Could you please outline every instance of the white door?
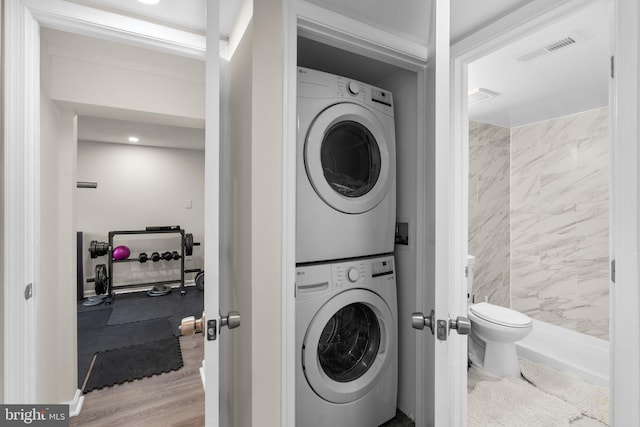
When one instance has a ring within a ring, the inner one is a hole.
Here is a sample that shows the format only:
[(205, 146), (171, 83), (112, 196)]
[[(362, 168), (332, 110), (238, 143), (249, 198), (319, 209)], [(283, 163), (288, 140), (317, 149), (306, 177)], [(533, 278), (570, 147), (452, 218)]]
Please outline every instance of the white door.
[[(219, 427), (221, 415), (219, 402), (220, 398), (219, 381), (220, 345), (223, 334), (220, 334), (219, 303), (220, 282), (219, 277), (219, 215), (220, 161), (220, 72), (218, 47), (219, 41), (219, 0), (207, 0), (207, 50), (206, 57), (205, 152), (205, 239), (207, 246), (204, 262), (206, 277), (206, 290), (204, 294), (204, 311), (208, 314), (203, 333), (205, 341), (205, 359), (203, 363), (205, 394), (205, 426), (210, 427)], [(211, 46), (217, 47), (211, 50)]]
[(455, 379), (466, 373), (466, 335), (470, 328), (466, 318), (458, 316), (467, 314), (459, 308), (464, 307), (465, 295), (453, 292), (464, 277), (464, 259), (455, 255), (461, 252), (457, 245), (454, 189), (459, 180), (454, 173), (455, 152), (451, 143), (450, 103), (449, 4), (445, 1), (434, 1), (432, 5), (429, 59), (424, 80), (426, 96), (426, 115), (425, 120), (426, 148), (422, 157), (425, 163), (424, 176), (419, 178), (425, 183), (425, 201), (422, 207), (424, 220), (422, 231), (425, 259), (416, 307), (418, 311), (412, 318), (413, 327), (417, 329), (418, 350), (417, 367), (418, 389), (416, 395), (424, 400), (416, 402), (416, 426), (461, 426), (463, 422), (461, 417), (466, 408), (466, 392), (461, 381)]

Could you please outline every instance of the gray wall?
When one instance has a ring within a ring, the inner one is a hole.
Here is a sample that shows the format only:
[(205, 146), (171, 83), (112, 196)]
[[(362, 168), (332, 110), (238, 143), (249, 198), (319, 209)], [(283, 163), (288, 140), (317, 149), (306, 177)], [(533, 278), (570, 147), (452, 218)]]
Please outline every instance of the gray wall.
[(608, 293), (608, 240), (609, 203), (608, 108), (603, 108), (510, 129), (470, 122), (469, 239), (469, 252), (477, 257), (474, 293), (478, 301), (488, 294), (490, 302), (511, 307), (534, 318), (596, 337), (608, 339), (609, 310)]
[[(185, 268), (202, 268), (204, 248), (204, 151), (80, 141), (78, 145), (78, 181), (95, 181), (99, 186), (95, 189), (76, 189), (77, 230), (84, 234), (84, 278), (93, 277), (96, 263), (106, 264), (107, 257), (91, 259), (87, 250), (90, 240), (107, 241), (109, 230), (143, 230), (147, 226), (179, 225), (194, 237), (202, 246), (194, 246), (193, 255), (185, 259)], [(115, 264), (113, 269), (114, 285), (146, 282), (165, 279), (180, 279), (180, 261), (161, 261), (157, 263), (125, 263)], [(114, 238), (114, 245), (122, 244), (129, 247), (134, 258), (144, 250), (149, 256), (154, 249), (159, 252), (176, 250), (180, 253), (180, 236), (176, 234), (121, 236)], [(94, 283), (85, 283), (85, 295), (91, 295), (94, 291)], [(190, 201), (191, 209), (185, 207), (185, 201)], [(194, 278), (193, 274), (185, 276), (188, 281)]]
[(417, 190), (417, 102), (418, 82), (416, 73), (402, 70), (374, 84), (380, 87), (391, 91), (393, 95), (396, 136), (397, 221), (409, 223), (409, 245), (395, 245), (396, 274), (398, 301), (398, 401), (397, 406), (405, 413), (413, 417), (416, 413), (416, 337), (415, 331), (411, 326), (411, 318), (405, 314), (416, 312), (417, 262), (415, 235), (418, 202), (416, 198)]

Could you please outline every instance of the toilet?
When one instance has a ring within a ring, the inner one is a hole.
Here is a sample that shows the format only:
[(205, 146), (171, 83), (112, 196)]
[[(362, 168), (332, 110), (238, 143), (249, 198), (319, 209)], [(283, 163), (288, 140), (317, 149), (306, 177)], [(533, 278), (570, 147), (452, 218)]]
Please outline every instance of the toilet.
[[(527, 336), (532, 331), (532, 320), (527, 316), (514, 310), (484, 302), (468, 305), (468, 317), (471, 322), (471, 333), (469, 337), (469, 358), (473, 366), (487, 373), (497, 377), (514, 376), (520, 377), (520, 370), (515, 342)], [(473, 283), (473, 270), (475, 263), (475, 257), (469, 255), (467, 276), (469, 296), (471, 295)]]

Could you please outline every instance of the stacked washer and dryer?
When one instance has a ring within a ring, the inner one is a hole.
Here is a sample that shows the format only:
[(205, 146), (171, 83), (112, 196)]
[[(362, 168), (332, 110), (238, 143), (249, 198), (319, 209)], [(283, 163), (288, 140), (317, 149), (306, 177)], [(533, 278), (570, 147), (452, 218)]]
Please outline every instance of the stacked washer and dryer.
[(395, 416), (397, 397), (397, 298), (395, 265), (393, 256), (396, 206), (395, 137), (392, 93), (351, 79), (309, 69), (298, 67), (297, 200), (296, 255), (296, 425), (300, 427), (333, 426), (368, 427), (380, 425)]

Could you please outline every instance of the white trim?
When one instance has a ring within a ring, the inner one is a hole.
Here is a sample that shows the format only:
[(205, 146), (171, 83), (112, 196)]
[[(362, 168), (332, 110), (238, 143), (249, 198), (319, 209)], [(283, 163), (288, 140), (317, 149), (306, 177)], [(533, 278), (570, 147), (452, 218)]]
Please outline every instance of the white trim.
[(296, 220), (296, 169), (297, 125), (297, 19), (294, 1), (288, 0), (283, 2), (283, 20), (285, 24), (283, 34), (284, 45), (283, 88), (283, 136), (282, 183), (283, 189), (282, 204), (282, 231), (283, 235), (282, 256), (282, 365), (282, 391), (281, 426), (286, 427), (295, 427), (295, 383), (296, 350), (295, 345), (295, 273), (296, 240), (295, 236)]
[(359, 21), (355, 20), (302, 0), (297, 0), (297, 13), (299, 20), (299, 34), (312, 39), (347, 49), (347, 50), (400, 66), (404, 68), (416, 71), (426, 63), (428, 56), (427, 47)]
[[(39, 67), (40, 49), (38, 24), (20, 0), (6, 0), (3, 20), (4, 28), (4, 88), (5, 92), (4, 117), (4, 275), (3, 279), (4, 295), (4, 403), (34, 403), (37, 395), (37, 381), (35, 368), (37, 351), (35, 306), (38, 295), (35, 279), (38, 275), (39, 229), (39, 127), (40, 115)], [(24, 289), (29, 282), (33, 284), (33, 297), (25, 302)]]
[(63, 402), (63, 404), (67, 404), (69, 407), (69, 416), (72, 417), (78, 416), (80, 414), (84, 401), (84, 397), (80, 389), (77, 389), (72, 400), (67, 402)]
[[(433, 192), (433, 188), (427, 185), (427, 163), (433, 151), (427, 149), (426, 143), (427, 137), (427, 101), (426, 97), (427, 89), (427, 71), (418, 71), (417, 88), (417, 93), (424, 96), (417, 96), (417, 111), (419, 119), (417, 133), (416, 167), (417, 171), (416, 176), (417, 182), (416, 186), (417, 194), (422, 196), (418, 201), (416, 209), (416, 232), (415, 236), (416, 264), (416, 294), (414, 312), (425, 312), (424, 302), (426, 292), (425, 285), (428, 277), (427, 268), (430, 262), (426, 255), (431, 255), (431, 260), (433, 254), (428, 251), (429, 246), (425, 237), (428, 235), (427, 208), (425, 200), (433, 200), (433, 194), (427, 192)], [(427, 418), (426, 410), (428, 405), (420, 403), (425, 401), (426, 389), (426, 382), (422, 380), (427, 372), (425, 347), (421, 344), (420, 334), (417, 334), (416, 339), (415, 357), (416, 361), (416, 394), (415, 417), (416, 425), (420, 426), (419, 421)]]
[[(613, 152), (611, 158), (614, 165), (612, 191), (614, 222), (613, 237), (617, 262), (617, 284), (613, 285), (610, 296), (611, 328), (610, 340), (611, 356), (611, 425), (633, 425), (640, 417), (640, 361), (637, 356), (640, 352), (640, 299), (638, 266), (640, 262), (638, 255), (639, 240), (638, 221), (639, 206), (638, 143), (640, 136), (637, 119), (640, 114), (638, 103), (640, 92), (637, 77), (640, 72), (638, 61), (640, 38), (637, 26), (640, 10), (636, 1), (614, 0), (616, 5), (616, 74), (614, 94), (615, 101), (610, 110), (613, 126), (611, 135)], [(507, 45), (511, 41), (524, 37), (542, 26), (548, 25), (599, 0), (534, 0), (516, 11), (452, 46), (453, 88), (455, 97), (452, 109), (454, 116), (454, 144), (463, 148), (468, 143), (468, 135), (460, 127), (467, 116), (467, 91), (466, 68), (469, 63)]]
[(89, 7), (63, 0), (23, 0), (38, 22), (43, 26), (88, 36), (106, 39), (112, 41), (124, 43), (204, 60), (206, 49), (206, 38), (202, 35), (172, 28), (98, 9)]
[[(295, 365), (294, 361), (297, 356), (295, 345), (295, 294), (290, 290), (295, 289), (295, 180), (286, 177), (296, 177), (296, 141), (297, 137), (296, 92), (297, 79), (293, 78), (297, 69), (297, 36), (300, 35), (322, 43), (337, 47), (400, 67), (417, 73), (419, 94), (426, 94), (425, 73), (427, 49), (421, 46), (416, 50), (416, 45), (403, 39), (394, 49), (378, 40), (382, 32), (376, 28), (374, 40), (366, 38), (371, 28), (357, 21), (350, 22), (354, 27), (346, 26), (344, 17), (298, 0), (289, 0), (284, 3), (289, 7), (285, 10), (285, 64), (284, 106), (283, 191), (283, 280), (282, 332), (283, 336), (282, 377), (282, 425), (293, 427), (295, 423)], [(418, 194), (426, 194), (426, 176), (424, 162), (419, 160), (427, 155), (423, 142), (426, 138), (426, 128), (422, 120), (418, 120), (418, 155), (416, 159), (418, 174)], [(416, 224), (416, 236), (425, 236), (426, 224), (424, 219), (426, 207), (419, 203)], [(416, 244), (416, 255), (419, 260), (424, 258), (426, 244), (422, 238)], [(421, 117), (425, 116), (426, 101), (424, 96), (418, 96), (417, 114)], [(416, 274), (418, 283), (425, 283), (425, 275), (419, 261)], [(422, 368), (422, 349), (417, 351), (418, 379)], [(421, 381), (417, 381), (416, 402), (422, 402)], [(416, 309), (422, 309), (421, 297), (422, 287), (418, 286)], [(421, 410), (425, 405), (417, 404), (417, 411)]]
[(610, 359), (612, 372), (610, 376), (611, 426), (637, 425), (640, 415), (640, 320), (639, 257), (640, 237), (639, 223), (640, 205), (640, 177), (638, 171), (640, 164), (638, 145), (640, 141), (640, 130), (638, 120), (640, 116), (640, 85), (638, 79), (640, 72), (639, 56), (640, 48), (640, 33), (638, 27), (640, 16), (640, 6), (636, 0), (615, 0), (615, 77), (613, 81), (613, 101), (610, 112), (613, 137), (611, 141), (613, 170), (612, 196), (614, 217), (613, 222), (613, 251), (616, 261), (616, 282), (611, 287)]

